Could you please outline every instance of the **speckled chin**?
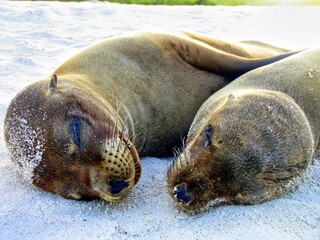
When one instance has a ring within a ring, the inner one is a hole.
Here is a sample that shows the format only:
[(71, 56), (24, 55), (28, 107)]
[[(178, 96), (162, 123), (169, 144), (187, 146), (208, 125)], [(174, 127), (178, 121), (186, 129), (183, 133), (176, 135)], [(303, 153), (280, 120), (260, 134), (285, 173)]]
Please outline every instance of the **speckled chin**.
[[(101, 198), (108, 201), (117, 202), (121, 200), (127, 196), (132, 188), (138, 181), (140, 177), (141, 173), (141, 167), (139, 158), (134, 146), (127, 140), (120, 138), (107, 140), (102, 150), (102, 161), (99, 167), (92, 168), (90, 173), (92, 188), (95, 191), (99, 192)], [(109, 183), (115, 181), (126, 183), (126, 187), (121, 191), (114, 193), (114, 192)]]

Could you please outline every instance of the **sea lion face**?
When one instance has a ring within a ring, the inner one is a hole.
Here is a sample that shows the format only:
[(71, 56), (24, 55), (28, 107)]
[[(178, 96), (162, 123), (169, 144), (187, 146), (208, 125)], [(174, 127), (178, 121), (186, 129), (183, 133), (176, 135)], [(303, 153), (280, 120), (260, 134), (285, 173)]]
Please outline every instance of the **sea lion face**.
[(282, 195), (287, 192), (294, 183), (295, 178), (303, 172), (309, 164), (312, 154), (312, 141), (311, 132), (305, 123), (305, 116), (301, 116), (301, 110), (289, 99), (283, 98), (273, 94), (263, 93), (247, 93), (237, 96), (231, 95), (222, 99), (218, 108), (208, 112), (205, 118), (196, 119), (191, 128), (185, 149), (169, 169), (168, 174), (168, 192), (180, 208), (189, 211), (198, 211), (207, 206), (217, 206), (227, 204), (256, 204)]
[(138, 155), (135, 148), (117, 123), (116, 116), (112, 116), (100, 101), (81, 89), (74, 87), (62, 82), (58, 85), (53, 83), (47, 88), (49, 82), (45, 81), (28, 88), (16, 97), (9, 108), (6, 119), (6, 140), (14, 158), (20, 166), (22, 172), (28, 171), (33, 183), (44, 190), (59, 194), (66, 198), (85, 199), (101, 198), (110, 201), (116, 202), (125, 198), (139, 179), (141, 172), (141, 168)]

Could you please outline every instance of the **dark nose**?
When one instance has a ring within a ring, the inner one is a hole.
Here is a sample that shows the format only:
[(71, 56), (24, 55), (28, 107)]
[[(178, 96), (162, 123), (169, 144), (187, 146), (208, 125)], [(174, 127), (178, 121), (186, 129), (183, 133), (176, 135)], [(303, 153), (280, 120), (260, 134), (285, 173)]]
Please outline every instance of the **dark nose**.
[(173, 190), (173, 195), (177, 201), (183, 204), (184, 204), (188, 203), (191, 199), (191, 197), (186, 188), (186, 186), (182, 185), (178, 185), (180, 186), (175, 186)]
[(114, 180), (109, 180), (109, 190), (111, 194), (117, 194), (121, 192), (121, 191), (129, 186), (129, 183), (124, 181)]

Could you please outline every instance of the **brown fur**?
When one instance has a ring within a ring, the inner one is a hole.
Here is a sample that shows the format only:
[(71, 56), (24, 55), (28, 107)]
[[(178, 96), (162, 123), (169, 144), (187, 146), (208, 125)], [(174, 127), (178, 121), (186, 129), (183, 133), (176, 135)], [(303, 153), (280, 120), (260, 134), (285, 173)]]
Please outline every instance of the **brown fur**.
[(219, 46), (214, 46), (214, 38), (211, 42), (201, 41), (201, 36), (182, 34), (143, 33), (137, 35), (113, 38), (88, 48), (64, 63), (46, 80), (40, 81), (26, 88), (14, 98), (8, 109), (5, 124), (6, 140), (11, 151), (13, 160), (19, 164), (23, 172), (27, 172), (33, 183), (37, 186), (68, 198), (92, 198), (101, 197), (106, 200), (117, 201), (124, 199), (139, 179), (141, 172), (137, 147), (141, 156), (151, 155), (162, 156), (170, 154), (173, 147), (179, 144), (181, 136), (185, 135), (196, 111), (207, 97), (228, 83), (236, 76), (255, 68), (294, 54), (282, 49), (267, 47), (263, 44), (258, 48), (256, 42), (251, 48), (249, 44), (233, 44), (219, 40)]
[(186, 147), (168, 172), (168, 189), (169, 193), (180, 207), (189, 211), (198, 211), (208, 205), (217, 206), (224, 204), (256, 204), (282, 196), (289, 191), (309, 165), (319, 142), (320, 116), (320, 101), (319, 97), (320, 87), (320, 49), (312, 51), (306, 51), (273, 64), (255, 70), (240, 77), (223, 89), (212, 95), (200, 108), (189, 131)]

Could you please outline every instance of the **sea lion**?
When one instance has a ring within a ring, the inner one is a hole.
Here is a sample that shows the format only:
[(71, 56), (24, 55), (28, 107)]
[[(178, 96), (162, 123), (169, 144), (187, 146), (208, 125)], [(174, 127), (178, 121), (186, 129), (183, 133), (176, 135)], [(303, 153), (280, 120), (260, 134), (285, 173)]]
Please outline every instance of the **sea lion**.
[(175, 201), (178, 206), (187, 211), (199, 211), (207, 206), (217, 206), (225, 204), (258, 204), (281, 196), (287, 193), (297, 181), (309, 165), (319, 143), (320, 127), (320, 49), (304, 51), (296, 55), (272, 64), (254, 70), (241, 76), (224, 88), (212, 95), (200, 108), (190, 128), (186, 142), (186, 147), (169, 169), (167, 186), (169, 194)]
[[(201, 35), (196, 40), (184, 33), (143, 33), (135, 35), (115, 37), (90, 47), (63, 63), (49, 78), (30, 85), (15, 97), (8, 108), (5, 123), (5, 138), (13, 159), (33, 184), (47, 191), (59, 194), (65, 198), (84, 199), (91, 199), (100, 197), (108, 201), (120, 201), (126, 197), (141, 175), (139, 156), (161, 156), (169, 154), (174, 146), (180, 142), (180, 137), (186, 134), (196, 111), (207, 97), (228, 83), (235, 77), (254, 68), (268, 64), (293, 54), (284, 49), (273, 48), (269, 49), (269, 45), (244, 43), (235, 44), (220, 41), (218, 47), (212, 47), (210, 43), (201, 42)], [(267, 57), (261, 58), (261, 53)], [(218, 41), (213, 39), (211, 44)]]

